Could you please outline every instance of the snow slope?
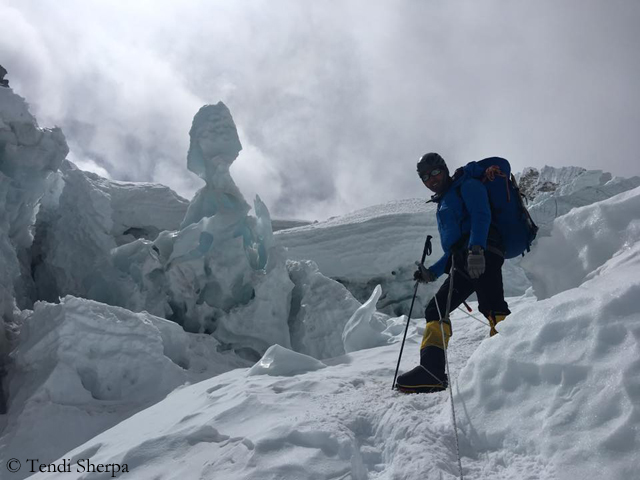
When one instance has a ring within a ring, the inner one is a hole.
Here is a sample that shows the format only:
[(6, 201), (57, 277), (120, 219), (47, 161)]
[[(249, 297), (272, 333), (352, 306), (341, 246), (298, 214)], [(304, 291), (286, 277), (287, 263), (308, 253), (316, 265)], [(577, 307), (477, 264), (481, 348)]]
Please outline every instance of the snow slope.
[[(459, 400), (469, 414), (462, 423), (476, 452), (508, 449), (539, 455), (555, 465), (558, 478), (567, 479), (609, 478), (622, 480), (638, 478), (640, 463), (640, 311), (637, 302), (640, 292), (640, 187), (605, 201), (575, 210), (555, 221), (551, 237), (543, 240), (526, 264), (535, 267), (538, 285), (553, 285), (557, 293), (520, 310), (502, 329), (495, 341), (485, 342), (476, 350), (461, 374), (459, 382)], [(558, 277), (569, 278), (568, 282), (557, 282)]]
[[(540, 283), (561, 275), (582, 280), (541, 301), (530, 295), (509, 299), (513, 314), (499, 327), (500, 334), (489, 339), (487, 327), (458, 310), (453, 317), (454, 332), (449, 350), (463, 470), (466, 479), (594, 480), (604, 478), (618, 480), (635, 479), (640, 468), (640, 310), (635, 302), (640, 292), (640, 235), (637, 229), (640, 224), (640, 187), (607, 200), (572, 211), (554, 224), (551, 238), (537, 246), (529, 261), (537, 266)], [(403, 324), (401, 319), (387, 319), (385, 333), (397, 342), (346, 354), (321, 363), (281, 348), (270, 351), (254, 370), (238, 369), (172, 392), (166, 399), (124, 421), (64, 455), (73, 466), (70, 474), (34, 474), (33, 479), (104, 478), (76, 472), (75, 461), (88, 458), (95, 464), (124, 463), (136, 479), (387, 479), (458, 478), (455, 443), (448, 392), (428, 395), (401, 395), (390, 390)], [(583, 263), (568, 262), (558, 271), (557, 245), (572, 244), (572, 234), (580, 235), (584, 242), (575, 248), (600, 260)], [(410, 330), (402, 371), (416, 364), (422, 322), (418, 320)], [(611, 237), (624, 239), (612, 248)], [(366, 304), (353, 317), (365, 314)], [(351, 321), (345, 331), (356, 332)]]
[(176, 388), (188, 382), (196, 382), (236, 367), (250, 365), (230, 354), (217, 353), (218, 342), (212, 336), (188, 334), (175, 323), (144, 313), (133, 313), (124, 309), (73, 297), (65, 297), (59, 304), (37, 303), (34, 311), (24, 319), (18, 347), (12, 354), (13, 364), (8, 377), (9, 391), (14, 393), (7, 425), (0, 438), (0, 457), (5, 458), (19, 458), (24, 452), (33, 452), (45, 458), (55, 458), (137, 412), (159, 401)]

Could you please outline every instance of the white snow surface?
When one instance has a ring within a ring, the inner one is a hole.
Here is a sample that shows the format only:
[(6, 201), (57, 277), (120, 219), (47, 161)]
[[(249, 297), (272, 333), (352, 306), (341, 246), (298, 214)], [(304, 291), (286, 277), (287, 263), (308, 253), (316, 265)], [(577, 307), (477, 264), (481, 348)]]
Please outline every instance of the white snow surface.
[[(530, 294), (508, 300), (513, 313), (499, 327), (500, 334), (490, 339), (487, 327), (459, 310), (452, 315), (453, 331), (449, 352), (462, 465), (465, 479), (595, 480), (603, 478), (619, 480), (635, 479), (640, 465), (640, 312), (636, 302), (640, 292), (640, 236), (633, 226), (640, 222), (639, 188), (603, 202), (571, 212), (555, 223), (551, 238), (536, 247), (537, 261), (553, 262), (554, 238), (583, 234), (583, 247), (595, 261), (577, 264), (571, 263), (547, 273), (584, 279), (541, 301)], [(322, 361), (324, 368), (316, 361), (276, 345), (251, 369), (239, 368), (192, 385), (177, 388), (164, 399), (61, 456), (71, 464), (71, 473), (37, 473), (31, 479), (107, 478), (76, 471), (78, 459), (90, 459), (93, 464), (126, 464), (132, 479), (388, 479), (459, 478), (449, 392), (426, 395), (402, 395), (390, 389), (404, 326), (404, 317), (386, 320), (391, 344), (360, 350)], [(416, 365), (424, 319), (411, 322), (401, 372)], [(133, 370), (145, 358), (139, 355), (127, 363)], [(615, 230), (604, 238), (598, 234), (606, 226)]]

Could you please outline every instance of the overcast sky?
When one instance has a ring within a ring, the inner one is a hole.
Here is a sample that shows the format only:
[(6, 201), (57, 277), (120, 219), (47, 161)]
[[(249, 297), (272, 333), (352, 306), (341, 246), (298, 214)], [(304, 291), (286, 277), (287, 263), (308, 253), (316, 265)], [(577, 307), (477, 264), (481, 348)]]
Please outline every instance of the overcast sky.
[(477, 0), (463, 1), (395, 0), (285, 0), (176, 1), (0, 0), (0, 60), (15, 91), (26, 98), (42, 126), (62, 126), (71, 149), (70, 160), (113, 179), (164, 183), (189, 199), (204, 182), (185, 168), (192, 117), (202, 105), (222, 101), (230, 108), (244, 147), (231, 172), (249, 202), (257, 192), (277, 218), (320, 219), (393, 199), (428, 195), (415, 174), (415, 163), (425, 151), (439, 151), (452, 167), (491, 155), (508, 157), (514, 168), (575, 165), (625, 176), (640, 175), (640, 2), (633, 0)]

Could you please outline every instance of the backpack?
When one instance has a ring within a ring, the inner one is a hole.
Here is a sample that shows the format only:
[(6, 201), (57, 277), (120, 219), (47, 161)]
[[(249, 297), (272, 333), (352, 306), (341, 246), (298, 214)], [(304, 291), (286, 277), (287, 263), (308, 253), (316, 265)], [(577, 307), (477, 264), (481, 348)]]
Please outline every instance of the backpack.
[(464, 174), (482, 181), (487, 189), (492, 216), (492, 223), (500, 233), (505, 251), (505, 259), (513, 258), (530, 251), (530, 247), (536, 236), (538, 228), (533, 221), (523, 201), (524, 196), (520, 191), (515, 178), (511, 173), (511, 168), (509, 163), (506, 159), (498, 157), (491, 157), (475, 162), (470, 162), (463, 168)]

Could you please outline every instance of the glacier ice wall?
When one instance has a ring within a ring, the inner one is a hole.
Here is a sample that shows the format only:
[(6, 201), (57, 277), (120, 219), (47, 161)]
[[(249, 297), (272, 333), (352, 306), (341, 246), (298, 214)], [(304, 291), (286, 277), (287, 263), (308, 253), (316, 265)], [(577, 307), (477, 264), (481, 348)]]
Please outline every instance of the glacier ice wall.
[(113, 267), (111, 257), (113, 249), (139, 239), (153, 241), (165, 230), (178, 229), (189, 203), (167, 187), (158, 184), (123, 182), (108, 180), (90, 172), (81, 171), (72, 162), (64, 161), (59, 171), (49, 177), (47, 190), (42, 200), (35, 227), (32, 267), (38, 299), (54, 302), (60, 297), (68, 294), (100, 300), (109, 303), (115, 295), (108, 295), (108, 289), (102, 288), (104, 276), (109, 278)]

